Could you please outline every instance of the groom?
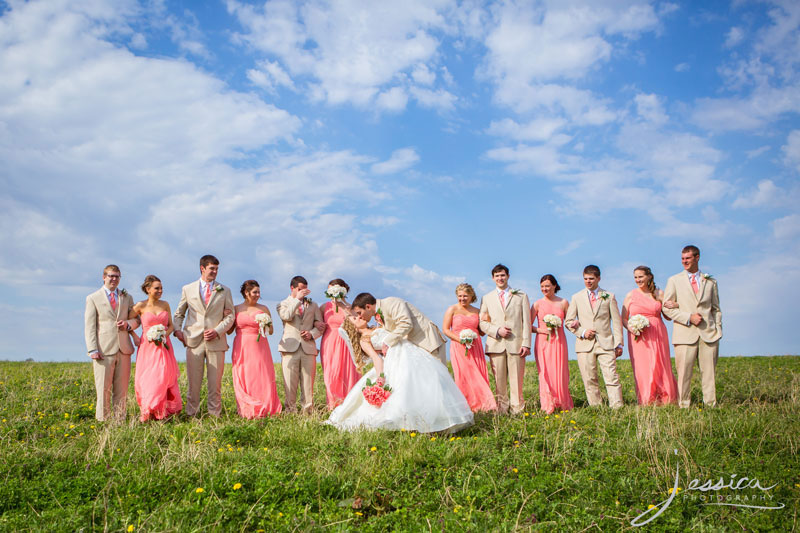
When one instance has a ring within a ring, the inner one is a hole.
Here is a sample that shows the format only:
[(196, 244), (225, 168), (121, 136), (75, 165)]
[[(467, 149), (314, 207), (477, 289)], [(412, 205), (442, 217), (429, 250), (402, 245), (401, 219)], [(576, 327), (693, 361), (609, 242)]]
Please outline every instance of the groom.
[(189, 416), (193, 416), (198, 412), (204, 372), (207, 366), (208, 386), (208, 395), (207, 402), (209, 414), (218, 418), (221, 412), (221, 386), (225, 360), (225, 352), (228, 348), (226, 333), (235, 320), (235, 313), (230, 289), (216, 282), (220, 261), (212, 255), (204, 255), (200, 260), (200, 279), (183, 287), (180, 302), (174, 314), (174, 334), (186, 347), (186, 365), (188, 385), (186, 412)]
[(425, 350), (445, 364), (446, 360), (445, 341), (436, 325), (419, 311), (415, 306), (397, 297), (387, 297), (379, 300), (369, 293), (360, 293), (353, 301), (351, 309), (358, 317), (368, 322), (375, 316), (379, 316), (384, 328), (390, 334), (385, 337), (385, 344), (390, 347), (405, 339)]

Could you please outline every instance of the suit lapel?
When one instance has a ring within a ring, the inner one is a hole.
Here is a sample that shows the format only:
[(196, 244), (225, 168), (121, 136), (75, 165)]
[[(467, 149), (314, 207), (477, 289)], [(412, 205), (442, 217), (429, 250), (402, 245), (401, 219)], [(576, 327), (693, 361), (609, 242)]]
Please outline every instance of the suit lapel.
[(683, 276), (684, 280), (684, 285), (689, 292), (689, 294), (693, 296), (696, 302), (699, 301), (699, 297), (702, 292), (702, 286), (700, 286), (700, 282), (698, 282), (699, 290), (695, 293), (690, 281), (688, 273), (684, 272)]
[(192, 283), (192, 287), (190, 290), (190, 295), (189, 297), (197, 300), (200, 308), (204, 309), (206, 308), (205, 303), (203, 299), (200, 295), (200, 283), (201, 282), (197, 281)]
[(699, 281), (698, 279), (699, 290), (697, 294), (696, 293), (697, 299), (699, 303), (701, 301), (707, 285), (708, 281), (703, 278), (701, 274), (699, 277), (698, 275)]
[(106, 293), (104, 288), (101, 288), (98, 292), (98, 297), (100, 301), (100, 306), (104, 308), (110, 316), (115, 316), (115, 312), (111, 306), (109, 299)]
[(509, 291), (509, 301), (506, 302), (506, 306), (503, 306), (501, 301), (500, 300), (500, 296), (498, 291), (496, 289), (495, 293), (495, 297), (497, 301), (498, 306), (505, 317), (506, 313), (506, 309), (508, 305), (508, 303), (510, 303), (511, 294)]

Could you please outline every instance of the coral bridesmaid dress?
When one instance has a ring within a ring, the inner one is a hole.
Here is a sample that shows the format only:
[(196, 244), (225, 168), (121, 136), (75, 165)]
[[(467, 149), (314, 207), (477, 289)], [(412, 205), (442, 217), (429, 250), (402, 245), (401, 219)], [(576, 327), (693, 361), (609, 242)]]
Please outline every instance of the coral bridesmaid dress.
[(320, 349), (320, 358), (323, 370), (323, 377), (326, 388), (327, 404), (331, 410), (340, 405), (352, 388), (362, 378), (353, 361), (346, 341), (340, 336), (338, 331), (346, 317), (344, 309), (340, 306), (338, 313), (332, 301), (322, 305), (321, 309), (323, 320), (327, 326), (321, 340)]
[[(456, 384), (466, 399), (472, 411), (492, 411), (497, 409), (496, 401), (490, 388), (484, 351), (480, 336), (478, 336), (470, 347), (469, 351), (465, 354), (465, 346), (459, 342), (451, 341), (450, 346), (450, 356)], [(464, 315), (454, 314), (452, 322), (452, 331), (458, 335), (463, 329), (470, 329), (478, 335), (479, 314)]]
[(157, 419), (163, 419), (182, 410), (183, 405), (178, 383), (179, 369), (169, 337), (159, 345), (147, 340), (147, 331), (154, 325), (161, 324), (166, 328), (169, 323), (169, 316), (166, 310), (157, 314), (147, 311), (141, 317), (143, 332), (137, 353), (135, 371), (135, 393), (137, 402), (140, 407), (140, 421), (144, 422), (152, 418)]
[(647, 318), (650, 325), (643, 330), (638, 339), (634, 338), (632, 334), (628, 333), (628, 347), (635, 378), (635, 387), (639, 405), (654, 404), (677, 403), (677, 383), (672, 371), (667, 330), (661, 316), (662, 303), (636, 289), (630, 292), (629, 317), (640, 314)]
[(270, 349), (266, 336), (259, 337), (259, 325), (250, 314), (243, 312), (236, 315), (236, 335), (234, 339), (232, 353), (232, 373), (237, 409), (240, 416), (250, 419), (260, 418), (280, 413), (282, 409), (281, 403), (277, 393), (275, 372)]
[(534, 347), (539, 379), (539, 387), (541, 408), (549, 414), (557, 410), (573, 410), (573, 402), (569, 390), (568, 347), (563, 325), (565, 317), (565, 312), (559, 304), (543, 298), (538, 300), (537, 327), (545, 327), (544, 317), (549, 314), (557, 315), (562, 320), (562, 326), (550, 333), (549, 338), (547, 334), (537, 334)]

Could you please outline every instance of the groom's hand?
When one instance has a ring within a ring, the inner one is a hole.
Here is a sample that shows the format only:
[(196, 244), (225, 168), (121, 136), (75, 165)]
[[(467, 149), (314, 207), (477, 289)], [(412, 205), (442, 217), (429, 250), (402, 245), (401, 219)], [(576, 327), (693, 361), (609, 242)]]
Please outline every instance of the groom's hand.
[(499, 328), (497, 332), (498, 336), (505, 338), (509, 337), (512, 333), (510, 329), (504, 326)]
[(312, 340), (312, 336), (310, 332), (305, 330), (302, 330), (300, 334), (302, 339), (306, 341), (308, 341)]
[(204, 331), (204, 339), (207, 341), (213, 340), (217, 338), (218, 336), (217, 332), (213, 329), (208, 329)]
[(521, 349), (520, 353), (520, 357), (525, 357), (529, 355), (530, 355), (531, 351), (529, 347), (524, 347), (524, 345)]

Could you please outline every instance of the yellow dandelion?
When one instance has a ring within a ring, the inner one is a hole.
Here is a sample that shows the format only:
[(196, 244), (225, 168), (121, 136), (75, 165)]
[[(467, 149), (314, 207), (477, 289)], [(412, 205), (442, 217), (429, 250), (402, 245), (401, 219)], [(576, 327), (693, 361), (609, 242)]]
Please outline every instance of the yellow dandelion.
[(69, 419), (70, 415), (69, 413), (64, 413), (64, 417), (65, 419)]
[(278, 517), (282, 517), (285, 515), (281, 512), (279, 512), (278, 515)]
[(362, 513), (358, 511), (357, 512), (356, 510), (355, 515), (359, 516), (363, 516), (363, 513)]
[(656, 506), (652, 504), (651, 504), (649, 505), (648, 506), (648, 510), (650, 510), (656, 508)]
[(411, 437), (415, 437), (417, 434), (415, 432), (411, 432), (410, 435)]
[(94, 425), (90, 425), (90, 429), (95, 429), (95, 426)]
[(450, 437), (449, 440), (451, 442), (455, 440), (455, 437)]
[(263, 451), (268, 451), (268, 449), (269, 448), (265, 447), (264, 446)]
[(373, 446), (370, 449), (370, 451), (374, 452), (377, 451), (377, 447)]
[(196, 493), (199, 494), (204, 492), (204, 489), (201, 487), (197, 487), (195, 490)]
[(233, 486), (233, 490), (238, 490), (242, 488), (242, 484), (240, 483), (235, 483)]
[(69, 429), (72, 429), (76, 427), (74, 424), (70, 424), (72, 425), (69, 425)]
[(431, 439), (429, 440), (434, 441), (438, 438), (434, 436), (434, 437), (429, 438)]
[(512, 468), (512, 472), (514, 473), (518, 473), (518, 469), (516, 468)]
[(524, 414), (525, 417), (528, 417), (529, 415), (528, 411), (527, 413), (526, 411)]
[(615, 503), (616, 506), (619, 506), (620, 504), (619, 500), (616, 500)]
[(203, 441), (200, 440), (197, 440), (196, 439), (195, 444), (199, 444)]
[(299, 472), (295, 472), (294, 474), (295, 476), (299, 476), (300, 474)]
[(127, 528), (127, 532), (131, 533), (132, 532), (133, 532), (135, 528), (134, 527), (133, 525), (129, 525)]
[(122, 450), (120, 448), (116, 448), (117, 453), (118, 452)]
[(218, 452), (224, 452), (224, 449), (222, 448), (218, 448)]
[(574, 420), (570, 420), (571, 425), (572, 424), (576, 424), (576, 421)]
[(545, 420), (549, 419), (550, 417), (548, 414), (546, 417), (545, 415)]
[(456, 437), (455, 441), (456, 440), (461, 440), (461, 437)]
[(569, 438), (569, 441), (574, 441), (574, 438)]
[(555, 416), (554, 414), (554, 418), (560, 418), (560, 415), (556, 414)]

